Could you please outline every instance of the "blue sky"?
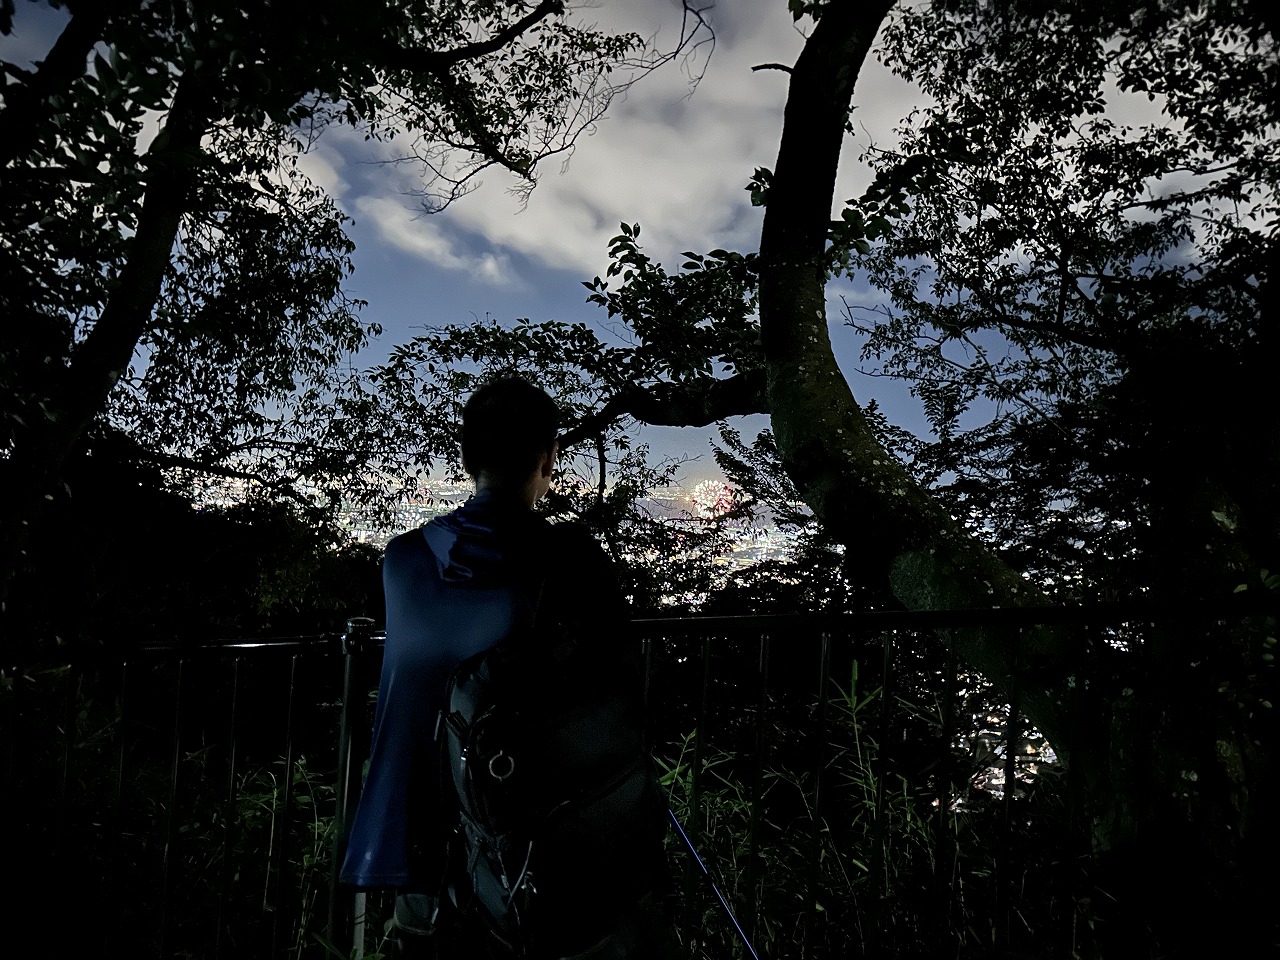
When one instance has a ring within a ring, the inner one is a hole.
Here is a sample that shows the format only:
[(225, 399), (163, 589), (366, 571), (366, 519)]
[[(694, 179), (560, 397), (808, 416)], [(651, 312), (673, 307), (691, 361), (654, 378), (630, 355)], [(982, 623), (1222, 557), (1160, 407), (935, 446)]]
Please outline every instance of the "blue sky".
[[(512, 195), (504, 173), (488, 172), (478, 190), (438, 214), (423, 215), (413, 192), (419, 181), (411, 165), (381, 163), (402, 147), (369, 142), (347, 128), (328, 129), (303, 161), (310, 176), (325, 187), (354, 221), (355, 271), (349, 285), (351, 294), (369, 302), (364, 315), (383, 326), (383, 336), (361, 360), (371, 364), (424, 327), (490, 316), (502, 323), (521, 317), (606, 324), (603, 310), (587, 304), (581, 282), (606, 271), (608, 241), (622, 221), (641, 224), (645, 251), (673, 269), (684, 250), (707, 251), (718, 247), (747, 251), (758, 247), (760, 211), (750, 206), (745, 184), (756, 166), (773, 167), (786, 95), (786, 73), (751, 68), (761, 63), (793, 63), (804, 41), (783, 0), (723, 0), (706, 14), (716, 33), (713, 53), (707, 45), (690, 62), (673, 62), (638, 82), (579, 145), (566, 165), (549, 162), (526, 205)], [(855, 120), (862, 130), (847, 142), (836, 201), (856, 195), (867, 180), (857, 154), (871, 142), (888, 143), (894, 125), (919, 99), (907, 86), (870, 63), (857, 86)], [(914, 430), (925, 429), (919, 410), (902, 385), (858, 373), (857, 342), (841, 321), (839, 295), (859, 297), (855, 290), (831, 288), (831, 332), (837, 355), (859, 400), (878, 399), (891, 420)], [(612, 31), (636, 30), (660, 47), (673, 45), (681, 28), (681, 9), (674, 0), (603, 0), (587, 8), (570, 3), (572, 15)], [(0, 38), (0, 55), (13, 60), (42, 58), (55, 37), (61, 16), (35, 4), (20, 3), (13, 37)], [(707, 430), (644, 428), (640, 435), (660, 454), (701, 458), (686, 471), (692, 482), (711, 470)], [(736, 425), (749, 437), (768, 420), (756, 416)], [(702, 75), (691, 91), (689, 73)]]
[[(417, 328), (490, 316), (502, 323), (521, 317), (605, 324), (604, 311), (587, 303), (581, 282), (606, 271), (608, 242), (622, 221), (641, 224), (645, 252), (674, 269), (683, 250), (757, 249), (761, 211), (751, 206), (745, 185), (756, 166), (773, 167), (786, 97), (786, 73), (751, 68), (761, 63), (793, 63), (805, 39), (781, 0), (732, 0), (707, 12), (716, 35), (713, 53), (706, 47), (688, 63), (672, 63), (639, 81), (579, 145), (566, 166), (549, 163), (526, 205), (508, 191), (513, 184), (501, 171), (488, 173), (479, 189), (439, 214), (423, 215), (412, 192), (418, 183), (411, 167), (374, 163), (389, 154), (348, 131), (321, 139), (308, 159), (308, 172), (329, 189), (355, 221), (352, 232), (357, 248), (351, 292), (370, 302), (365, 316), (382, 324), (385, 332), (373, 355), (413, 335)], [(917, 101), (907, 86), (875, 65), (859, 80), (856, 118), (869, 130), (847, 143), (837, 200), (856, 195), (867, 180), (856, 155), (872, 141), (885, 142), (898, 119)], [(924, 419), (902, 385), (858, 374), (857, 341), (841, 322), (839, 295), (856, 296), (854, 290), (831, 288), (831, 332), (837, 354), (860, 400), (876, 398), (892, 419), (912, 429), (924, 430)], [(661, 46), (672, 44), (681, 30), (681, 7), (671, 0), (608, 0), (576, 14), (611, 30), (635, 30)], [(692, 480), (713, 469), (707, 444), (714, 431), (645, 427), (640, 434), (658, 453), (701, 458), (688, 469)], [(768, 421), (755, 416), (738, 425), (750, 437)], [(690, 73), (702, 76), (691, 90)]]

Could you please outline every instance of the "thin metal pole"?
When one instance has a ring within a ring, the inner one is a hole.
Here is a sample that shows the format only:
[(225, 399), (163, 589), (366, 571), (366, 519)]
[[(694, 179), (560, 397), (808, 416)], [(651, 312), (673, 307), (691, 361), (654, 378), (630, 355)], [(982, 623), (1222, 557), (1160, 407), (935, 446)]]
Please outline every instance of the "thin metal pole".
[(22, 666), (15, 664), (8, 670), (11, 681), (9, 695), (3, 699), (7, 704), (3, 726), (5, 733), (5, 762), (6, 778), (5, 783), (11, 785), (15, 783), (15, 772), (17, 768), (17, 756), (18, 744), (23, 740), (18, 727), (22, 715), (20, 705), (23, 694), (25, 671)]
[(757, 677), (758, 685), (754, 759), (748, 842), (745, 903), (751, 905), (750, 920), (750, 932), (754, 937), (760, 909), (759, 882), (759, 833), (763, 784), (763, 771), (767, 746), (768, 676), (770, 649), (770, 639), (768, 634), (760, 634), (758, 648)]
[[(880, 696), (880, 731), (877, 746), (877, 757), (883, 757), (888, 748), (893, 712), (892, 682), (895, 652), (894, 641), (894, 631), (890, 630), (885, 635), (883, 642), (883, 659)], [(879, 895), (883, 904), (886, 891), (884, 883), (887, 878), (887, 831), (888, 827), (885, 806), (885, 776), (882, 769), (876, 779), (875, 802), (875, 827), (876, 858), (879, 874)]]
[(642, 742), (646, 751), (651, 747), (652, 733), (650, 718), (651, 714), (650, 704), (651, 696), (654, 642), (651, 637), (646, 636), (641, 639), (642, 681)]
[(362, 960), (365, 955), (365, 933), (367, 906), (367, 892), (363, 890), (357, 890), (353, 897), (353, 937), (352, 960)]
[(1020, 734), (1020, 696), (1018, 676), (1022, 635), (1021, 628), (1015, 628), (1014, 637), (1013, 662), (1009, 687), (1009, 709), (1005, 740), (1004, 783), (1002, 801), (1003, 823), (1001, 843), (997, 863), (997, 944), (1002, 949), (1007, 949), (1009, 944), (1014, 894), (1012, 853), (1013, 805), (1016, 788), (1017, 766), (1016, 749)]
[[(808, 868), (808, 902), (812, 904), (821, 901), (820, 870), (824, 831), (823, 802), (822, 788), (826, 754), (831, 637), (829, 632), (823, 631), (820, 636), (817, 694), (817, 711), (815, 721), (813, 784), (811, 804), (811, 822), (812, 832)], [(813, 948), (818, 911), (810, 911), (805, 924), (805, 934), (802, 946), (802, 956), (807, 956)]]
[(160, 933), (160, 956), (170, 956), (171, 902), (178, 868), (176, 847), (177, 841), (177, 793), (181, 756), (181, 726), (183, 702), (183, 681), (186, 659), (181, 657), (177, 663), (177, 674), (174, 706), (173, 743), (166, 827), (166, 840), (164, 848), (162, 871), (162, 891)]
[[(350, 813), (359, 795), (361, 785), (354, 771), (356, 766), (353, 750), (357, 720), (363, 709), (362, 691), (357, 691), (356, 676), (360, 658), (370, 647), (373, 620), (366, 618), (349, 618), (340, 641), (343, 658), (343, 688), (339, 727), (337, 778), (335, 793), (335, 826), (331, 856), (330, 893), (327, 928), (329, 943), (340, 946), (357, 935), (354, 926), (357, 893), (344, 892), (339, 879), (349, 833)], [(352, 945), (355, 953), (363, 952), (363, 929)]]
[[(711, 639), (705, 634), (701, 639), (701, 688), (695, 732), (691, 777), (689, 815), (689, 829), (695, 841), (699, 838), (701, 815), (701, 786), (704, 746), (707, 736)], [(685, 887), (686, 921), (692, 929), (696, 929), (700, 913), (693, 907), (693, 882), (692, 868), (688, 867), (685, 872)]]
[(231, 701), (228, 722), (229, 748), (228, 766), (223, 816), (223, 860), (220, 885), (221, 889), (217, 913), (217, 922), (214, 941), (214, 957), (222, 957), (223, 936), (226, 910), (230, 902), (233, 873), (232, 862), (237, 823), (236, 803), (237, 799), (238, 748), (237, 731), (241, 656), (235, 656), (232, 662), (232, 682)]
[(951, 811), (951, 799), (953, 770), (952, 747), (956, 726), (956, 705), (959, 683), (957, 658), (954, 651), (955, 641), (955, 627), (948, 629), (943, 670), (943, 699), (940, 718), (941, 726), (940, 738), (943, 755), (942, 772), (939, 777), (937, 791), (938, 808), (934, 834), (935, 884), (938, 896), (940, 928), (954, 941), (954, 935), (951, 920), (954, 903), (954, 888), (953, 883), (957, 854), (956, 820)]
[(704, 744), (707, 738), (711, 642), (709, 636), (704, 636), (702, 640), (701, 661), (702, 671), (700, 696), (694, 750), (691, 791), (690, 816), (690, 831), (695, 839), (699, 838), (701, 817), (701, 801), (700, 792), (704, 752)]
[(297, 679), (298, 654), (290, 657), (289, 682), (289, 691), (286, 720), (286, 737), (283, 782), (280, 799), (273, 807), (273, 835), (276, 839), (271, 852), (267, 895), (264, 908), (273, 910), (271, 958), (279, 957), (281, 952), (280, 941), (282, 925), (285, 921), (286, 906), (283, 902), (283, 877), (286, 871), (290, 829), (295, 756), (295, 747), (293, 735)]
[(688, 835), (683, 828), (673, 811), (668, 810), (669, 819), (687, 848), (705, 880), (710, 886), (725, 913), (731, 922), (739, 938), (753, 960), (760, 960), (758, 955), (749, 938), (734, 914), (727, 900), (717, 885)]
[(113, 891), (113, 896), (118, 896), (119, 887), (116, 882), (124, 831), (124, 791), (127, 748), (127, 711), (128, 707), (127, 690), (129, 675), (129, 660), (121, 661), (116, 732), (117, 743), (116, 760), (116, 780), (112, 804), (110, 841), (106, 879), (108, 890)]

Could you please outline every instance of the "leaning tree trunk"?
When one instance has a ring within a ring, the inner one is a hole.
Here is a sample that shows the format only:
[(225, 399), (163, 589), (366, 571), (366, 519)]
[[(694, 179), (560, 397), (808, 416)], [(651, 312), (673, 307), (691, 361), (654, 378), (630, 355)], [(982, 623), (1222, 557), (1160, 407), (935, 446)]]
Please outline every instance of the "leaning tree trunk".
[[(1009, 607), (1044, 601), (1021, 577), (970, 536), (878, 443), (836, 362), (829, 338), (825, 297), (826, 247), (838, 161), (856, 76), (890, 3), (879, 0), (868, 8), (837, 2), (821, 19), (793, 69), (780, 148), (768, 198), (761, 239), (760, 317), (771, 421), (785, 468), (803, 497), (827, 529), (869, 568), (886, 570), (895, 596), (909, 609)], [(1008, 681), (1015, 669), (1013, 646), (979, 634), (962, 639), (962, 655), (996, 682)], [(1064, 751), (1070, 747), (1065, 706), (1042, 685), (1023, 689), (1024, 708)], [(1018, 669), (1044, 671), (1064, 652), (1064, 638), (1046, 630), (1017, 652)]]
[(150, 174), (129, 256), (110, 299), (88, 335), (73, 349), (68, 367), (61, 371), (51, 391), (50, 406), (44, 421), (30, 425), (18, 437), (4, 472), (11, 487), (9, 508), (0, 527), (3, 531), (3, 559), (0, 564), (0, 608), (15, 575), (22, 568), (28, 544), (48, 503), (61, 497), (60, 473), (70, 453), (93, 421), (105, 407), (111, 392), (129, 367), (136, 346), (150, 324), (189, 194), (195, 180), (202, 139), (210, 121), (210, 102), (193, 76), (180, 83), (162, 133), (148, 156)]
[[(993, 631), (959, 632), (953, 640), (957, 654), (1008, 693), (1016, 684), (1020, 706), (1071, 766), (1082, 785), (1093, 826), (1100, 899), (1118, 898), (1103, 940), (1129, 956), (1191, 955), (1207, 937), (1246, 940), (1252, 922), (1239, 878), (1251, 852), (1247, 837), (1274, 839), (1274, 811), (1265, 810), (1273, 766), (1249, 734), (1258, 730), (1230, 712), (1203, 683), (1168, 682), (1161, 676), (1140, 677), (1105, 663), (1089, 690), (1083, 680), (1089, 667), (1069, 631), (1045, 629), (1019, 638)], [(879, 445), (834, 358), (828, 332), (825, 296), (827, 242), (838, 162), (857, 76), (890, 3), (880, 0), (864, 6), (838, 1), (828, 4), (792, 72), (779, 153), (769, 190), (760, 246), (760, 320), (771, 421), (785, 468), (810, 508), (861, 567), (887, 576), (893, 594), (907, 609), (992, 608), (1042, 604), (1046, 599), (969, 533)], [(1233, 907), (1232, 916), (1199, 923), (1204, 911)], [(1170, 643), (1185, 644), (1193, 627), (1183, 624)], [(1189, 636), (1192, 644), (1213, 644), (1215, 637)]]

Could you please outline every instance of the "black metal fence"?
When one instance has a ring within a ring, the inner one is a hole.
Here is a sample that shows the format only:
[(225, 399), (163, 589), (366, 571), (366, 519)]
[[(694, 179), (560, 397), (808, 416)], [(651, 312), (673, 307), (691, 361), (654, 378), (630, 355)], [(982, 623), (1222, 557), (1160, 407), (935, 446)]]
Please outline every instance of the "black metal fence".
[[(707, 865), (717, 887), (762, 956), (908, 956), (941, 952), (997, 955), (1028, 939), (1061, 946), (1044, 955), (1070, 956), (1078, 915), (1073, 859), (1082, 840), (1069, 789), (1039, 790), (1064, 774), (1049, 745), (1020, 717), (1017, 688), (1003, 696), (951, 655), (951, 632), (973, 626), (1006, 630), (1012, 643), (1036, 624), (1067, 621), (1078, 627), (1082, 663), (1095, 651), (1142, 643), (1152, 615), (1118, 610), (1052, 610), (637, 620), (646, 661), (649, 737), (672, 810)], [(376, 955), (388, 898), (358, 896), (332, 882), (368, 744), (382, 640), (370, 621), (351, 621), (342, 634), (201, 645), (152, 645), (121, 656), (5, 668), (0, 706), (6, 824), (14, 831), (8, 875), (21, 878), (6, 925), (137, 957), (298, 957)], [(672, 835), (671, 861), (685, 881), (680, 930), (693, 955), (724, 956), (743, 950), (717, 897)]]

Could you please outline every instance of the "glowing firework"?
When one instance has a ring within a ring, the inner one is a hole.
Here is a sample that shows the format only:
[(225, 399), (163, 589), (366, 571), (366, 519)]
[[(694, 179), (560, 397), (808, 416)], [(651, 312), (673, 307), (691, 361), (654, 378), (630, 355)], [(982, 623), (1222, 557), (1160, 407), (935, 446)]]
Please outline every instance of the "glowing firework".
[(709, 519), (725, 515), (732, 507), (734, 502), (733, 489), (727, 484), (719, 480), (708, 479), (700, 482), (693, 489), (690, 498), (696, 516)]

